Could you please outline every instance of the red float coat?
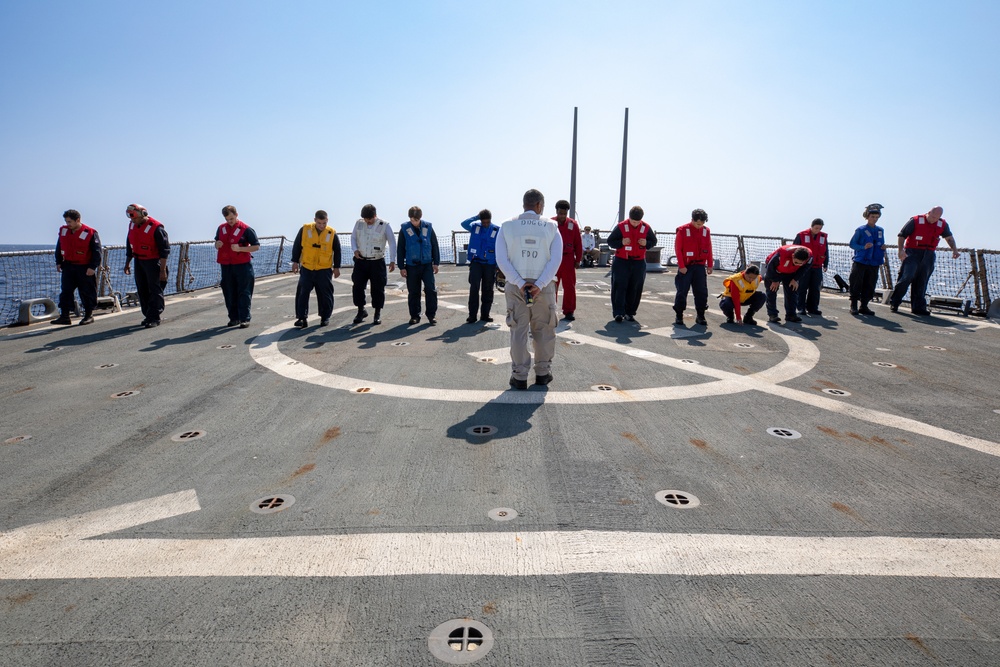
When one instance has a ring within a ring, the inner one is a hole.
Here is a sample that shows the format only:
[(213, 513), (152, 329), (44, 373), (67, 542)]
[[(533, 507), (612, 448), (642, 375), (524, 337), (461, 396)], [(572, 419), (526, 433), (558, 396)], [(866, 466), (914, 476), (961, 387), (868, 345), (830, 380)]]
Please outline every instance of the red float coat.
[[(786, 245), (780, 247), (767, 256), (765, 263), (769, 264), (776, 254), (780, 257), (776, 268), (777, 272), (783, 274), (793, 274), (799, 271), (803, 267), (797, 266), (793, 263), (793, 255), (796, 250), (800, 248), (805, 248), (805, 246), (797, 245)], [(802, 266), (808, 266), (808, 261), (807, 263)], [(812, 251), (806, 248), (810, 252), (810, 256)]]
[(702, 264), (710, 268), (714, 265), (710, 230), (706, 225), (698, 229), (691, 222), (676, 228), (675, 247), (675, 252), (678, 268), (684, 268), (689, 265)]
[(225, 264), (229, 265), (250, 263), (252, 258), (251, 253), (232, 251), (231, 245), (235, 244), (248, 247), (249, 243), (241, 242), (242, 237), (248, 226), (238, 219), (236, 224), (230, 227), (228, 223), (224, 223), (219, 227), (217, 235), (218, 240), (222, 243), (221, 247), (217, 249), (217, 262), (220, 264)]
[(93, 257), (91, 247), (95, 231), (87, 225), (82, 224), (75, 232), (65, 225), (60, 228), (59, 237), (59, 248), (64, 262), (76, 265), (91, 265)]
[(161, 226), (160, 222), (150, 216), (139, 222), (131, 222), (127, 238), (134, 258), (144, 260), (160, 259), (160, 252), (155, 241), (154, 236), (157, 228)]
[(932, 250), (936, 249), (947, 224), (945, 220), (941, 218), (935, 223), (928, 223), (925, 215), (913, 216), (914, 224), (914, 232), (907, 237), (904, 243), (904, 247), (910, 249)]
[(649, 229), (648, 225), (644, 221), (640, 221), (637, 227), (630, 225), (630, 220), (619, 222), (618, 227), (622, 235), (623, 245), (615, 251), (615, 258), (636, 260), (634, 259), (640, 259), (645, 260), (647, 247), (639, 245), (638, 241), (647, 237)]
[(824, 232), (814, 234), (811, 228), (798, 233), (795, 239), (795, 243), (809, 248), (812, 253), (813, 260), (811, 266), (819, 268), (823, 267), (827, 265), (828, 248), (828, 234)]

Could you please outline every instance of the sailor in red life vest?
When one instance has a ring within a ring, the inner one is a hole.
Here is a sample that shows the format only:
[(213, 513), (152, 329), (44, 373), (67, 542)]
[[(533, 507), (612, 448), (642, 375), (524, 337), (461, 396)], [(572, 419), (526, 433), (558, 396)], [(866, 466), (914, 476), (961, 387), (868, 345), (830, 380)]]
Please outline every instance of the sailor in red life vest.
[(688, 291), (693, 290), (696, 313), (696, 324), (706, 326), (707, 322), (704, 315), (707, 308), (708, 291), (707, 276), (711, 274), (714, 263), (710, 230), (705, 225), (708, 219), (707, 213), (702, 209), (694, 209), (691, 214), (691, 222), (676, 228), (675, 253), (679, 270), (675, 278), (676, 295), (673, 308), (676, 314), (675, 325), (684, 327), (683, 314), (686, 308)]
[(795, 245), (785, 245), (772, 252), (766, 259), (766, 265), (764, 273), (764, 282), (766, 290), (766, 307), (769, 322), (781, 323), (776, 303), (777, 292), (779, 285), (784, 287), (784, 302), (787, 322), (802, 322), (801, 318), (796, 314), (797, 298), (796, 292), (811, 263), (812, 257), (811, 250), (803, 246)]
[(558, 200), (555, 206), (557, 215), (551, 219), (556, 221), (563, 243), (561, 264), (556, 275), (555, 287), (557, 300), (560, 287), (565, 291), (562, 305), (563, 319), (570, 321), (576, 320), (574, 314), (576, 306), (576, 269), (581, 263), (583, 256), (583, 250), (582, 237), (578, 222), (568, 216), (570, 208), (569, 202), (565, 200)]
[(168, 277), (167, 263), (170, 251), (169, 239), (165, 229), (159, 221), (149, 216), (147, 209), (139, 204), (130, 204), (126, 210), (126, 215), (131, 220), (126, 241), (126, 259), (123, 271), (126, 275), (131, 274), (130, 263), (134, 256), (136, 263), (135, 280), (140, 307), (144, 317), (141, 323), (144, 328), (159, 326), (164, 308), (164, 291)]
[(251, 318), (251, 302), (255, 279), (251, 253), (258, 251), (260, 247), (257, 236), (253, 229), (240, 220), (235, 206), (227, 205), (221, 210), (226, 222), (218, 227), (215, 237), (215, 246), (218, 250), (217, 259), (221, 269), (221, 286), (229, 318), (227, 326), (232, 327), (248, 328)]
[(74, 291), (78, 291), (84, 311), (84, 315), (79, 324), (86, 325), (94, 322), (92, 314), (97, 304), (97, 294), (96, 273), (102, 262), (102, 247), (97, 231), (82, 223), (80, 212), (70, 209), (63, 214), (65, 224), (60, 229), (55, 250), (55, 258), (57, 271), (61, 272), (62, 288), (59, 299), (60, 316), (51, 323), (68, 326), (71, 322), (69, 313), (74, 309)]
[(899, 244), (899, 257), (901, 264), (898, 280), (890, 298), (890, 310), (895, 313), (909, 288), (910, 294), (911, 312), (916, 315), (926, 316), (930, 315), (926, 300), (926, 288), (935, 265), (936, 251), (940, 238), (944, 238), (952, 250), (952, 255), (955, 260), (960, 256), (953, 236), (947, 222), (942, 218), (943, 208), (938, 206), (931, 209), (928, 213), (911, 217), (898, 234)]
[(793, 244), (809, 248), (812, 253), (812, 261), (797, 290), (798, 308), (799, 314), (822, 315), (819, 306), (820, 297), (823, 284), (823, 275), (827, 270), (829, 261), (828, 242), (828, 235), (822, 229), (825, 223), (821, 218), (815, 218), (808, 229), (800, 232), (795, 236)]
[(633, 206), (630, 210), (628, 219), (619, 223), (610, 233), (607, 240), (608, 246), (616, 251), (611, 270), (612, 278), (612, 306), (614, 320), (619, 323), (625, 320), (634, 321), (641, 298), (646, 268), (646, 250), (656, 245), (656, 235), (650, 226), (643, 221), (644, 211), (640, 206)]

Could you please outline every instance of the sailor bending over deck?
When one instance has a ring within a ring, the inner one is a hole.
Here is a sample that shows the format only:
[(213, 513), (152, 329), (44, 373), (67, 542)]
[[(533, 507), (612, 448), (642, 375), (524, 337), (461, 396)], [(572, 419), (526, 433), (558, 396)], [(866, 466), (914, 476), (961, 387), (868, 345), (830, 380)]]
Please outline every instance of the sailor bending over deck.
[(764, 278), (766, 290), (766, 306), (769, 322), (781, 323), (776, 301), (778, 286), (783, 286), (786, 317), (787, 322), (802, 322), (801, 318), (796, 314), (797, 300), (797, 291), (808, 269), (812, 259), (812, 252), (804, 246), (785, 245), (772, 252), (766, 259)]
[(130, 264), (134, 256), (136, 262), (135, 281), (140, 307), (144, 318), (141, 323), (144, 328), (159, 326), (164, 308), (164, 291), (168, 277), (167, 263), (170, 252), (170, 245), (167, 233), (162, 223), (150, 216), (146, 208), (138, 204), (129, 204), (126, 210), (126, 216), (131, 220), (126, 241), (126, 259), (123, 271), (126, 275), (131, 273)]
[(960, 256), (953, 236), (947, 222), (942, 218), (943, 208), (938, 206), (931, 209), (928, 213), (911, 217), (898, 234), (899, 246), (899, 257), (901, 264), (898, 280), (890, 298), (890, 310), (895, 313), (909, 288), (910, 294), (911, 312), (916, 315), (924, 316), (931, 315), (927, 307), (926, 290), (929, 279), (935, 268), (936, 251), (940, 238), (944, 238), (952, 250), (952, 255), (955, 260)]
[(554, 279), (562, 261), (562, 240), (555, 222), (541, 218), (544, 208), (544, 195), (536, 189), (530, 189), (523, 196), (524, 213), (503, 223), (496, 244), (497, 265), (506, 277), (505, 294), (507, 306), (507, 323), (510, 328), (511, 342), (512, 375), (509, 381), (510, 387), (520, 390), (527, 390), (527, 376), (532, 364), (532, 357), (528, 350), (528, 332), (530, 327), (534, 352), (535, 385), (547, 385), (553, 380), (551, 365), (555, 351), (555, 328), (557, 323)]

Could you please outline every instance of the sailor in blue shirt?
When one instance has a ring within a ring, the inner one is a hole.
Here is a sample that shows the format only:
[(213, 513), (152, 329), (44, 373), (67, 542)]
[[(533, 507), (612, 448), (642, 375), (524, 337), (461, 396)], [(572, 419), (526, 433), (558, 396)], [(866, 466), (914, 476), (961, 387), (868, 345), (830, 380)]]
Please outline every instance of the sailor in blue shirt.
[(879, 275), (879, 269), (883, 265), (885, 256), (884, 245), (884, 229), (876, 224), (881, 216), (882, 205), (875, 203), (866, 207), (863, 216), (867, 222), (856, 230), (849, 245), (855, 252), (851, 272), (849, 277), (850, 307), (851, 314), (875, 315), (868, 305), (873, 297)]
[(422, 220), (422, 210), (416, 205), (408, 210), (409, 222), (403, 224), (398, 234), (397, 253), (401, 276), (407, 280), (408, 302), (410, 317), (409, 324), (419, 323), (421, 303), (420, 289), (423, 284), (428, 322), (432, 325), (436, 324), (437, 296), (434, 276), (438, 273), (440, 261), (438, 240), (429, 222)]
[[(474, 323), (478, 319), (484, 322), (492, 322), (490, 315), (497, 269), (495, 252), (496, 238), (500, 227), (491, 224), (492, 214), (487, 208), (461, 223), (462, 228), (470, 233), (468, 248), (468, 258), (470, 265), (469, 280), (470, 286), (468, 323)], [(480, 309), (480, 293), (481, 295), (481, 312)]]

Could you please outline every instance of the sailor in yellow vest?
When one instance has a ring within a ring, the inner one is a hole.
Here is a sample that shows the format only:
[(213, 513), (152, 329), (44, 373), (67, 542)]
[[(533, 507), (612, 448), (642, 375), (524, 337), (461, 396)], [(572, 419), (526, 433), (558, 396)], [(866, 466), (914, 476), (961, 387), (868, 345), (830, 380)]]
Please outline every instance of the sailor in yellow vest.
[(335, 230), (328, 226), (328, 215), (324, 210), (318, 210), (315, 215), (314, 222), (304, 225), (299, 231), (293, 243), (291, 263), (292, 272), (300, 274), (295, 298), (296, 328), (306, 328), (311, 293), (314, 288), (317, 296), (320, 326), (328, 325), (334, 306), (334, 292), (333, 279), (340, 277), (341, 257), (341, 245)]
[[(723, 284), (725, 291), (721, 296), (720, 308), (727, 317), (727, 323), (736, 323), (753, 326), (757, 324), (752, 315), (766, 304), (766, 296), (762, 293), (756, 291), (761, 280), (759, 267), (750, 266), (745, 270), (734, 274), (724, 279)], [(747, 306), (747, 313), (742, 316), (742, 307)]]

